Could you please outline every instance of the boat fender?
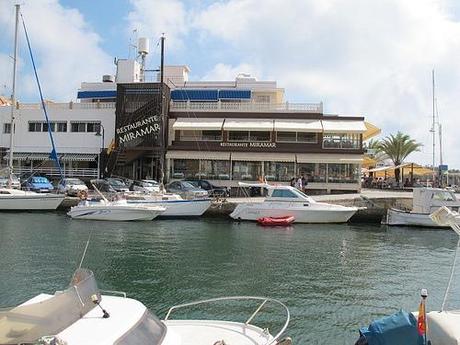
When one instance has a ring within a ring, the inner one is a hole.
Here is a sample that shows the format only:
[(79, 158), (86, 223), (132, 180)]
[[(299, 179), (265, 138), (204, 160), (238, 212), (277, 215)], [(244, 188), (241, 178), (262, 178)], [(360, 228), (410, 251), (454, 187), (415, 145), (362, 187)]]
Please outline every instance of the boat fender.
[(289, 337), (287, 337), (283, 339), (276, 343), (276, 345), (291, 345), (292, 343), (292, 339)]
[(77, 195), (80, 200), (86, 200), (88, 196), (88, 195), (86, 190), (83, 190), (79, 191)]

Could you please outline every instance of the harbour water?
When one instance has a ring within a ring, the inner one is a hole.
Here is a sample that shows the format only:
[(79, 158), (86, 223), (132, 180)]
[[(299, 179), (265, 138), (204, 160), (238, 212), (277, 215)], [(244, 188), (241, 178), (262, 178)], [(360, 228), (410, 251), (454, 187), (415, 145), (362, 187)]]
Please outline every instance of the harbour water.
[[(289, 228), (264, 228), (252, 223), (240, 223), (219, 219), (173, 220), (157, 220), (150, 222), (126, 223), (79, 221), (71, 220), (63, 213), (1, 213), (0, 218), (0, 307), (15, 305), (41, 292), (52, 292), (66, 287), (74, 270), (78, 265), (91, 228), (91, 240), (83, 266), (91, 268), (95, 273), (101, 289), (126, 291), (128, 296), (141, 300), (160, 317), (164, 317), (169, 306), (194, 300), (231, 295), (262, 295), (279, 299), (290, 307), (292, 320), (287, 332), (297, 344), (354, 344), (359, 328), (373, 319), (396, 311), (401, 307), (407, 310), (417, 310), (420, 288), (425, 287), (429, 290), (428, 309), (439, 309), (447, 282), (458, 237), (452, 231), (435, 229), (388, 228), (380, 225), (295, 225)], [(456, 273), (449, 306), (460, 307), (460, 275)]]

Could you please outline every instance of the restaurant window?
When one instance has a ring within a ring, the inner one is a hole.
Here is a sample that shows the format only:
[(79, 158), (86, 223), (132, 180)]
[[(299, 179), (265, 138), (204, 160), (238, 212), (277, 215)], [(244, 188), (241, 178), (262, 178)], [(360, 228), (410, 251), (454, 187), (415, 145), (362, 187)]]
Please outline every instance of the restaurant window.
[(359, 183), (359, 173), (358, 175), (359, 168), (359, 164), (342, 164), (328, 163), (328, 183)]
[(324, 163), (297, 163), (297, 176), (305, 176), (308, 182), (326, 182), (326, 164)]
[(233, 180), (248, 180), (257, 181), (261, 176), (261, 169), (262, 167), (261, 162), (239, 161), (232, 161), (232, 176)]
[(201, 132), (201, 140), (204, 141), (222, 141), (222, 131), (220, 130), (204, 130), (202, 131)]
[(57, 132), (67, 132), (67, 122), (58, 122), (57, 125)]
[(10, 134), (11, 132), (11, 123), (4, 123), (3, 128), (3, 133), (6, 134)]
[(73, 122), (75, 123), (71, 123), (71, 132), (86, 132), (86, 123), (81, 122), (77, 123)]
[(42, 130), (42, 123), (40, 122), (29, 122), (29, 132), (41, 132)]
[(87, 123), (86, 132), (88, 132), (95, 133), (100, 132), (100, 122), (89, 122)]
[(201, 135), (200, 131), (194, 130), (181, 130), (179, 133), (180, 142), (181, 141), (196, 141), (200, 140)]
[(289, 181), (295, 176), (294, 171), (294, 162), (264, 162), (264, 176), (267, 181)]
[(249, 131), (229, 131), (228, 134), (228, 140), (231, 141), (249, 141)]
[(271, 140), (271, 132), (269, 131), (250, 131), (250, 141), (253, 142), (270, 142)]
[(360, 149), (361, 145), (360, 134), (344, 133), (323, 133), (323, 148), (355, 149)]
[(226, 160), (200, 160), (200, 172), (201, 178), (204, 178), (220, 180), (230, 180), (230, 161)]
[(297, 132), (297, 142), (308, 143), (317, 143), (317, 133), (303, 132)]
[(175, 179), (192, 178), (199, 177), (199, 160), (185, 159), (173, 159), (171, 167), (172, 171), (171, 177)]
[[(44, 132), (48, 132), (48, 124), (49, 123), (45, 122), (42, 125), (42, 131)], [(51, 132), (54, 132), (55, 130), (55, 124), (54, 122), (50, 122), (49, 125), (50, 123)]]
[(296, 142), (297, 133), (295, 132), (276, 132), (276, 141), (279, 142)]
[(100, 128), (101, 126), (100, 122), (71, 122), (71, 132), (86, 132), (95, 133), (100, 132)]

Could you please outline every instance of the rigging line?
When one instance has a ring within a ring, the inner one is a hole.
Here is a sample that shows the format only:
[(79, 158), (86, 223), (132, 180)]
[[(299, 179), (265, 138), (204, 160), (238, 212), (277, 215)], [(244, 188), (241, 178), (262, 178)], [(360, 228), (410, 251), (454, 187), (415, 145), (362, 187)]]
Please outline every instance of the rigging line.
[(86, 243), (83, 254), (82, 255), (78, 268), (81, 268), (83, 262), (86, 255), (87, 250), (89, 245), (92, 233), (92, 229), (91, 227)]
[(444, 311), (446, 302), (451, 286), (453, 279), (456, 264), (457, 256), (460, 244), (460, 236), (459, 239), (457, 243), (456, 249), (453, 262), (451, 268), (450, 278), (449, 279), (444, 296), (441, 308), (441, 311)]
[(28, 47), (29, 53), (34, 71), (35, 77), (37, 84), (44, 113), (48, 126), (48, 132), (52, 146), (52, 151), (50, 156), (55, 162), (59, 170), (60, 176), (62, 180), (63, 175), (60, 163), (57, 154), (56, 148), (52, 134), (51, 130), (51, 126), (47, 112), (39, 79), (35, 63), (33, 56), (30, 42), (23, 15), (20, 13), (23, 26), (25, 34)]

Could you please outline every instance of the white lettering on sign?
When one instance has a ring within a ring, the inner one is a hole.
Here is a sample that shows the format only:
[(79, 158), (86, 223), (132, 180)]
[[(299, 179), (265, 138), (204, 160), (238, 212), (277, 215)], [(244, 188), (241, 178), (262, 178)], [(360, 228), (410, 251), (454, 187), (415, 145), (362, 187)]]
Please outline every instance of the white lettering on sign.
[(135, 123), (124, 126), (116, 129), (117, 134), (120, 135), (141, 127), (151, 124), (160, 120), (160, 116), (156, 115), (155, 116), (151, 116), (142, 120), (136, 121)]
[(119, 137), (119, 143), (121, 144), (152, 133), (156, 133), (160, 131), (160, 125), (156, 123), (146, 127), (138, 129), (138, 130), (127, 132), (123, 135)]
[(251, 143), (243, 142), (221, 142), (220, 145), (222, 147), (249, 147), (268, 148), (276, 148), (276, 143), (270, 142), (249, 142)]

